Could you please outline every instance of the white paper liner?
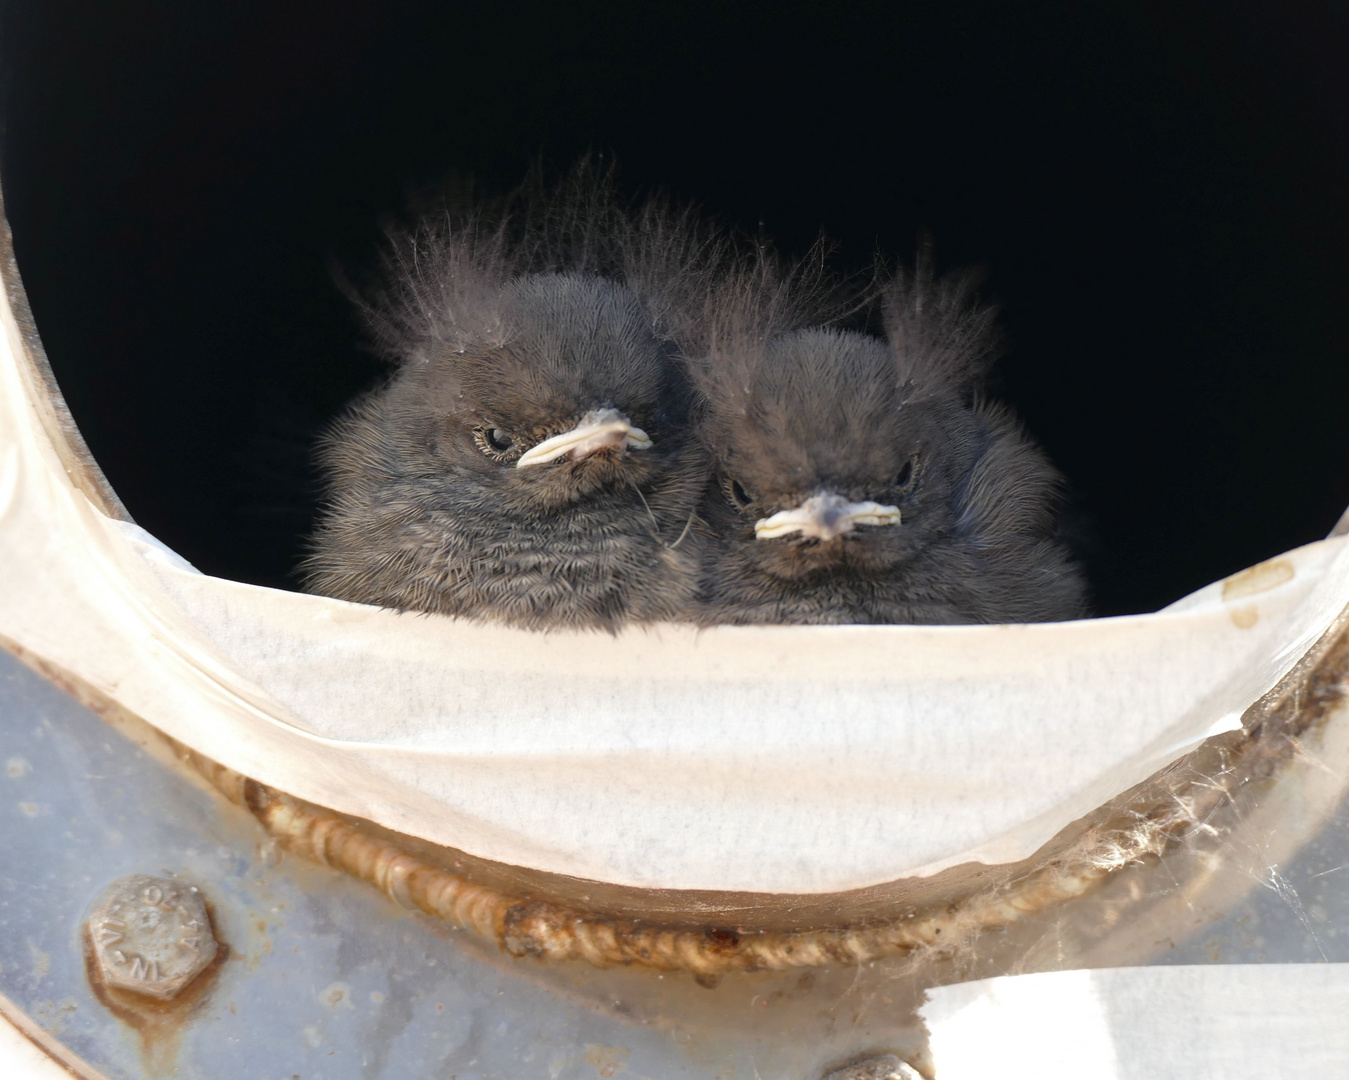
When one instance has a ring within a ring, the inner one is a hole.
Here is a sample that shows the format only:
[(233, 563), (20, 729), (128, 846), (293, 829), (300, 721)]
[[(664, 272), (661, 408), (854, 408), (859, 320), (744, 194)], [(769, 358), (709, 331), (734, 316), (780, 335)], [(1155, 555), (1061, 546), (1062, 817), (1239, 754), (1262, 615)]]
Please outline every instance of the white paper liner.
[(1002, 862), (1023, 859), (1071, 821), (1143, 779), (1208, 736), (1236, 726), (1243, 711), (1281, 677), (1349, 604), (1349, 553), (1340, 539), (1310, 545), (1202, 591), (1159, 614), (1045, 625), (964, 627), (654, 628), (621, 634), (530, 633), (259, 588), (202, 575), (140, 528), (102, 515), (67, 476), (37, 407), (39, 392), (7, 303), (0, 338), (0, 634), (79, 676), (170, 735), (235, 770), (306, 799), (500, 862), (634, 886), (792, 893), (837, 891), (935, 871), (966, 861)]

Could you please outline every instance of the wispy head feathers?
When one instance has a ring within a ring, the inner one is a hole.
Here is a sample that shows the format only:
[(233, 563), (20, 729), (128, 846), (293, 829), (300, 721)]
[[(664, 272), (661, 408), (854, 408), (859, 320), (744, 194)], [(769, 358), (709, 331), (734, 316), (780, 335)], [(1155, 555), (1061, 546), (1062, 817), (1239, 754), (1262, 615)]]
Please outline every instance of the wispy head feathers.
[(864, 306), (854, 282), (841, 278), (827, 267), (828, 245), (822, 240), (802, 259), (793, 263), (782, 259), (765, 242), (742, 246), (702, 298), (698, 333), (690, 335), (685, 347), (693, 380), (705, 398), (725, 409), (742, 412), (753, 408), (757, 387), (780, 339), (809, 327), (823, 327), (842, 320)]
[[(921, 250), (913, 269), (881, 270), (866, 284), (836, 276), (826, 266), (827, 247), (822, 241), (801, 261), (789, 264), (762, 246), (740, 256), (708, 293), (703, 310), (701, 335), (691, 335), (693, 378), (707, 399), (740, 409), (752, 408), (756, 385), (763, 379), (763, 366), (782, 362), (783, 350), (774, 343), (805, 328), (838, 325), (859, 311), (878, 304), (891, 357), (888, 379), (904, 402), (946, 396), (968, 399), (980, 390), (1000, 350), (996, 307), (979, 300), (977, 275), (967, 271), (936, 277), (929, 248)], [(790, 352), (809, 367), (807, 353), (795, 347)], [(821, 388), (828, 387), (828, 372), (819, 372)]]
[(393, 361), (412, 362), (478, 347), (493, 348), (505, 344), (511, 330), (503, 312), (509, 284), (529, 275), (559, 274), (603, 278), (628, 288), (642, 301), (656, 335), (681, 344), (697, 336), (710, 284), (732, 265), (731, 246), (724, 233), (703, 221), (693, 210), (679, 208), (660, 196), (632, 205), (616, 193), (612, 172), (585, 159), (558, 184), (549, 185), (537, 170), (522, 186), (498, 201), (465, 210), (446, 205), (411, 227), (389, 230), (375, 288), (355, 297), (379, 351)]
[(996, 326), (997, 308), (978, 300), (978, 276), (968, 271), (935, 277), (930, 248), (921, 249), (913, 271), (897, 270), (881, 290), (884, 326), (908, 398), (919, 398), (946, 391), (966, 395), (980, 388), (1002, 346)]

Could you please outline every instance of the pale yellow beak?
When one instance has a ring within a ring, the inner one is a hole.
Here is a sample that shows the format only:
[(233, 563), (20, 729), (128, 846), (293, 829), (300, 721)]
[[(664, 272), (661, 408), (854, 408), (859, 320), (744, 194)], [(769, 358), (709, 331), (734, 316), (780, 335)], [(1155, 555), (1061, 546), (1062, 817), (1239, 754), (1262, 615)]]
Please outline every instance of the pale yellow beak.
[(653, 443), (645, 432), (631, 424), (625, 416), (614, 408), (593, 411), (585, 415), (575, 428), (540, 442), (522, 455), (516, 462), (517, 468), (543, 464), (563, 458), (579, 459), (601, 450), (621, 446), (631, 450), (648, 449)]
[(850, 532), (858, 526), (900, 525), (901, 516), (898, 507), (869, 501), (854, 503), (834, 494), (825, 492), (812, 496), (797, 507), (776, 513), (755, 523), (755, 539), (771, 539), (798, 533), (804, 538), (814, 538), (824, 541), (833, 540)]

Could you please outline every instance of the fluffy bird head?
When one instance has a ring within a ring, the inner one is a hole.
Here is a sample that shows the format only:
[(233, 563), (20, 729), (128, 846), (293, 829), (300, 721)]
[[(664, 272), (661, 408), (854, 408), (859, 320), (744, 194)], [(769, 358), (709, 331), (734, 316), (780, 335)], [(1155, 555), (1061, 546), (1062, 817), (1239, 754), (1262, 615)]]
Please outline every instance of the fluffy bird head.
[[(922, 264), (916, 274), (894, 278), (885, 294), (886, 341), (853, 331), (782, 326), (794, 316), (789, 298), (746, 304), (739, 289), (705, 359), (693, 368), (704, 398), (699, 428), (713, 460), (714, 480), (702, 512), (720, 546), (709, 562), (706, 621), (904, 622), (1016, 621), (1053, 615), (1031, 595), (1048, 574), (1060, 572), (1070, 584), (1053, 592), (1060, 618), (1079, 612), (1082, 592), (1061, 551), (1050, 539), (1060, 478), (1004, 408), (980, 402), (976, 393), (997, 351), (992, 309), (976, 304), (969, 278), (936, 279)], [(791, 284), (769, 285), (789, 294)]]
[(456, 342), (424, 343), (390, 390), (385, 406), (395, 420), (403, 461), (452, 480), (460, 491), (478, 493), (484, 513), (495, 508), (510, 518), (558, 512), (608, 489), (625, 490), (639, 508), (634, 492), (651, 483), (680, 451), (687, 394), (670, 359), (670, 347), (655, 336), (649, 314), (632, 291), (607, 279), (563, 274), (524, 275), (506, 284), (495, 298), (490, 323), (479, 335)]
[(723, 507), (719, 524), (741, 543), (746, 558), (774, 577), (796, 578), (838, 566), (875, 573), (914, 556), (936, 537), (952, 529), (952, 497), (977, 452), (977, 424), (950, 394), (913, 395), (890, 347), (864, 334), (828, 329), (808, 329), (771, 339), (725, 393), (713, 396), (702, 430), (714, 452)]
[[(680, 244), (711, 250), (706, 240), (657, 207), (631, 213), (590, 190), (487, 217), (447, 218), (390, 238), (382, 289), (364, 304), (377, 343), (397, 366), (390, 383), (364, 400), (331, 432), (324, 449), (331, 498), (308, 564), (312, 591), (385, 606), (488, 618), (526, 627), (589, 626), (613, 629), (626, 620), (674, 618), (694, 586), (692, 543), (681, 548), (705, 480), (704, 456), (686, 429), (689, 390), (675, 356), (688, 283), (700, 264)], [(684, 274), (670, 273), (669, 259), (683, 259)]]

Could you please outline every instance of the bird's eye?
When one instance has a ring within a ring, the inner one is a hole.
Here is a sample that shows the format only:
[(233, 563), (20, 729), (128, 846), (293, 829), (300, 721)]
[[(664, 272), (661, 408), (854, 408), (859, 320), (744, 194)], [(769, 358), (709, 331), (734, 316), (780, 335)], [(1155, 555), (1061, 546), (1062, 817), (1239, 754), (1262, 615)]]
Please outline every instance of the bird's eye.
[(904, 464), (894, 479), (893, 486), (900, 491), (907, 491), (913, 486), (917, 470), (917, 455), (913, 455)]
[(753, 498), (741, 484), (735, 479), (728, 478), (723, 481), (723, 487), (728, 500), (737, 510), (743, 510), (753, 502)]
[(503, 461), (518, 456), (518, 448), (516, 439), (504, 429), (485, 425), (474, 429), (473, 433), (476, 444), (483, 453), (494, 460)]

